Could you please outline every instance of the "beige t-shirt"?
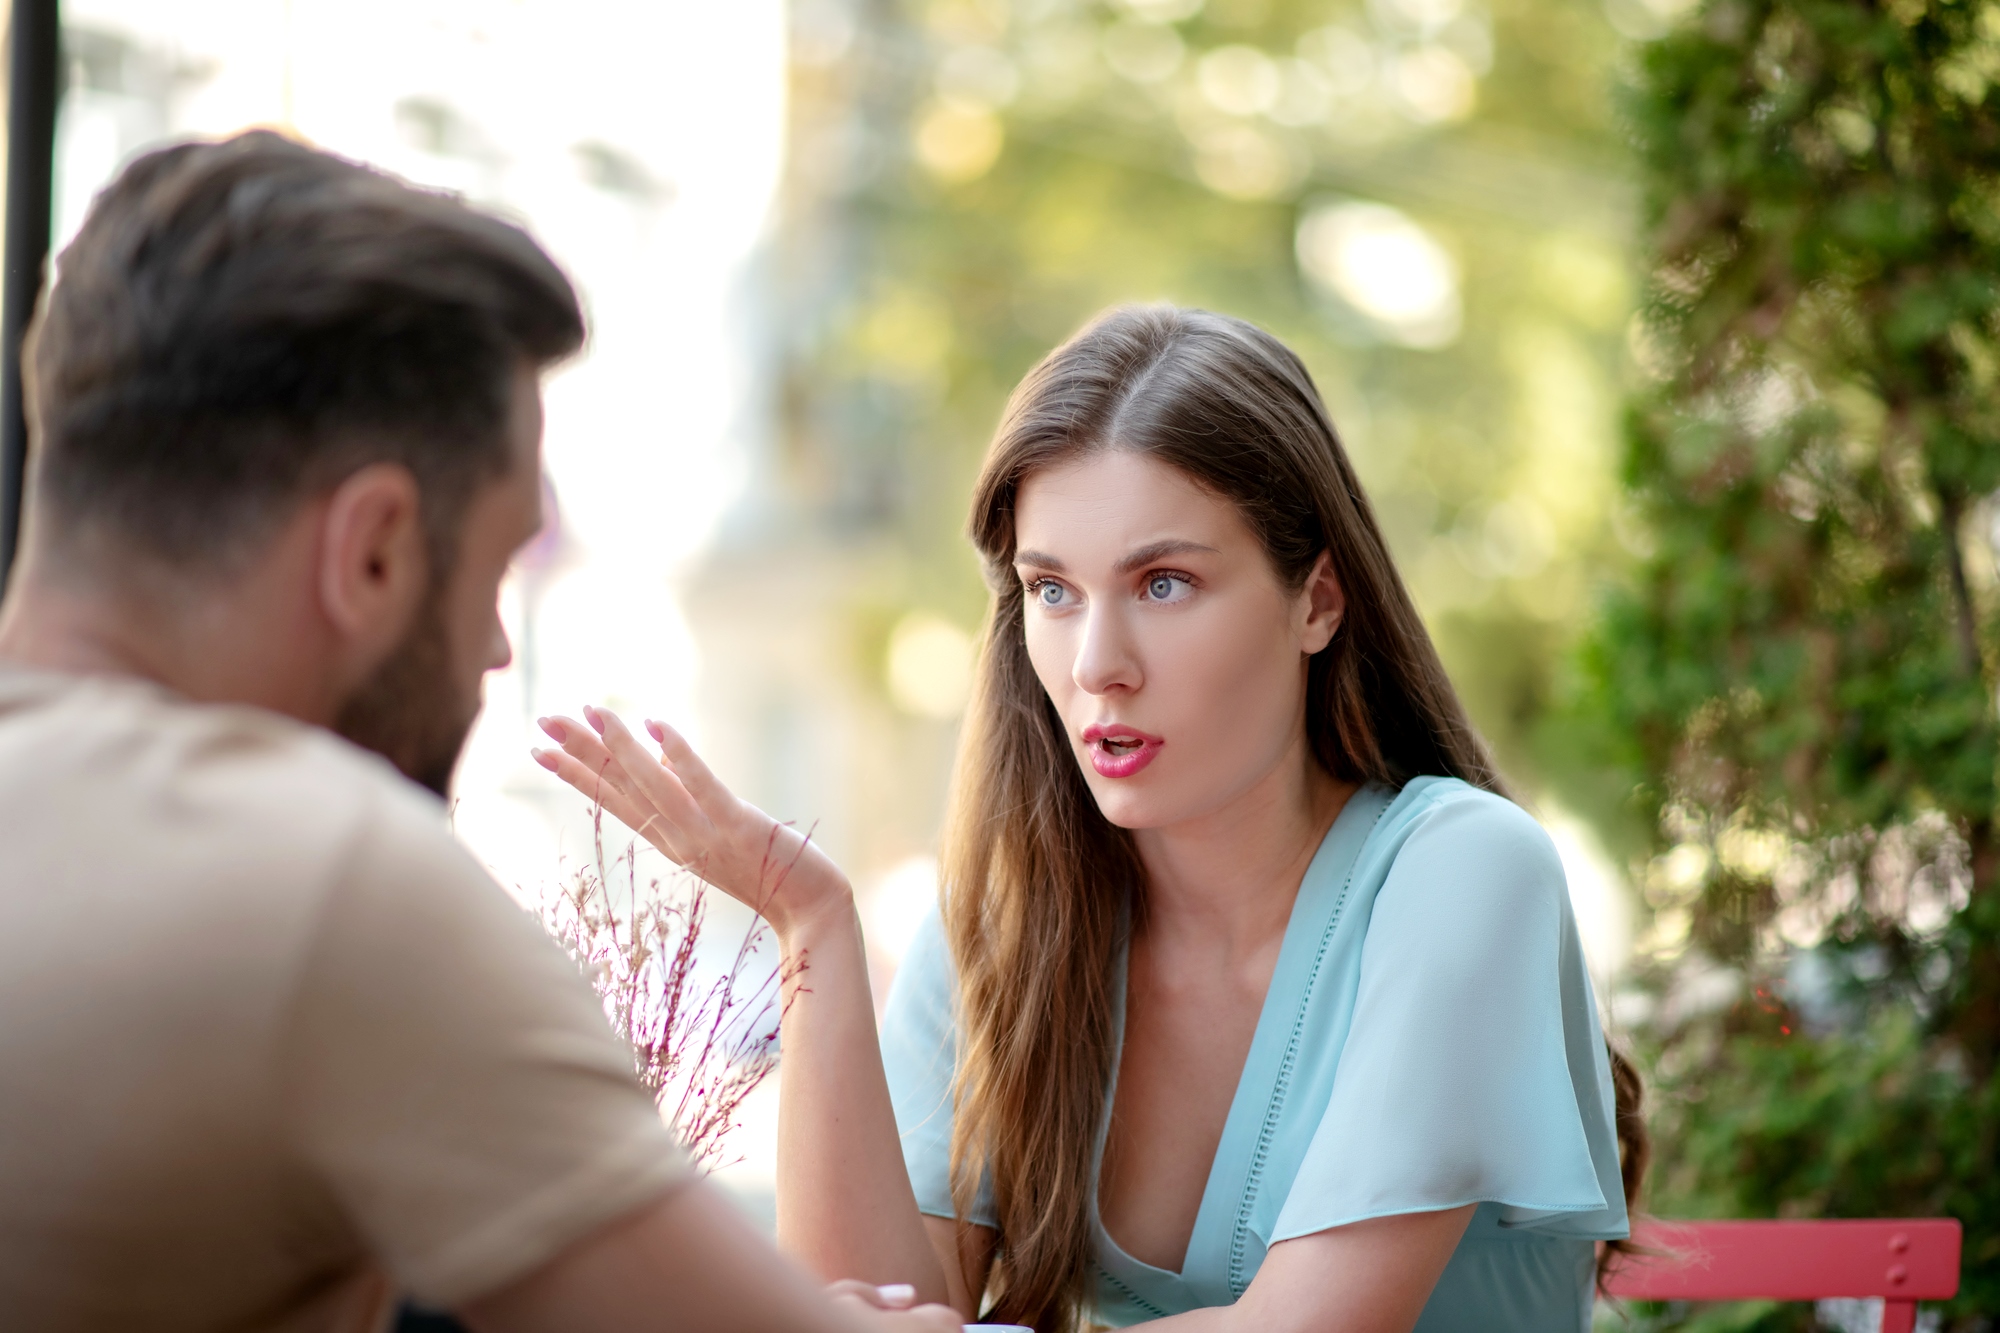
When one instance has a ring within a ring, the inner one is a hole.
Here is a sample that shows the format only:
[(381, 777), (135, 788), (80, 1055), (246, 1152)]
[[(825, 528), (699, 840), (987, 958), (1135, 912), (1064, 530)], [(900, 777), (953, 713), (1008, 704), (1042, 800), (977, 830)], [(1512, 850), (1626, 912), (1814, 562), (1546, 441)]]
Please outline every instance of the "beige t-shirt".
[(254, 708), (192, 705), (134, 680), (56, 676), (0, 667), (0, 1329), (167, 1332), (368, 1328), (382, 1320), (395, 1290), (447, 1308), (517, 1279), (592, 1230), (690, 1178), (691, 1169), (632, 1075), (630, 1056), (572, 963), (448, 835), (439, 803), (377, 760), (325, 733)]

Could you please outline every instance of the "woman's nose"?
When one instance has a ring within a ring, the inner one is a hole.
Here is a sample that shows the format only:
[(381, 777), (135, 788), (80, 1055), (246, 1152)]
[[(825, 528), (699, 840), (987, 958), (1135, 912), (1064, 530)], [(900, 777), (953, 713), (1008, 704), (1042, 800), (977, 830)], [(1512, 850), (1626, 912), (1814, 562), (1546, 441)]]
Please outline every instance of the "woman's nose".
[(1071, 676), (1078, 688), (1091, 695), (1103, 695), (1118, 690), (1137, 690), (1143, 679), (1135, 644), (1121, 617), (1094, 607), (1088, 615)]

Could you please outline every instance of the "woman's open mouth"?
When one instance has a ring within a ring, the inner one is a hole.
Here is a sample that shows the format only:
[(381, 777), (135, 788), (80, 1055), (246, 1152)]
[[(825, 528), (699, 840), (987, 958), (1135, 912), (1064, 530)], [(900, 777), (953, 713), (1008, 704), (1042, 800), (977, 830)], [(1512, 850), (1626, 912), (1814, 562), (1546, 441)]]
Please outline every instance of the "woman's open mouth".
[(1163, 739), (1124, 725), (1096, 723), (1084, 729), (1083, 740), (1089, 751), (1093, 769), (1103, 777), (1123, 778), (1135, 775), (1149, 764), (1164, 744)]

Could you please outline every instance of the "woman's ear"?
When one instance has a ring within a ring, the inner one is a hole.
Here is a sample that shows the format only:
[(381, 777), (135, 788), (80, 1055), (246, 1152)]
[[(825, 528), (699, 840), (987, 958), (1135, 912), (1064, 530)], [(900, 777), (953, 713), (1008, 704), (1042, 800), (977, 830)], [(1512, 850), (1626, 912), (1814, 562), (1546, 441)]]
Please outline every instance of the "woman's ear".
[(1344, 618), (1346, 595), (1332, 567), (1330, 552), (1321, 551), (1299, 595), (1303, 621), (1300, 629), (1301, 649), (1307, 655), (1316, 654), (1330, 643)]

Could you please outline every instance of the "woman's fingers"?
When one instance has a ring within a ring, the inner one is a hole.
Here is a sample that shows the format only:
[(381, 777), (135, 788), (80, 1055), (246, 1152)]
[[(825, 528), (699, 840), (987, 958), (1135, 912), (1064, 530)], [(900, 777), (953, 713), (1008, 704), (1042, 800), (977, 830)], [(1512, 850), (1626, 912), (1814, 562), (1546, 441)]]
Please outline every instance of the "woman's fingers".
[(539, 719), (539, 725), (547, 735), (587, 768), (603, 772), (627, 791), (632, 785), (618, 760), (614, 758), (592, 727), (566, 717), (557, 716)]
[(636, 794), (652, 804), (667, 821), (685, 836), (691, 853), (704, 856), (715, 853), (712, 823), (675, 773), (650, 756), (613, 712), (586, 706), (585, 718), (597, 731), (610, 755), (618, 762)]
[(645, 723), (646, 730), (660, 747), (663, 760), (669, 765), (694, 797), (706, 809), (719, 798), (728, 799), (731, 795), (678, 731), (667, 724), (649, 718)]
[[(558, 774), (587, 797), (597, 799), (607, 791), (628, 794), (630, 785), (619, 765), (598, 745), (594, 754), (570, 741), (560, 750), (531, 749), (531, 755), (543, 766)], [(544, 729), (554, 735), (562, 730), (544, 720)]]
[(636, 833), (640, 833), (671, 857), (673, 853), (667, 843), (664, 822), (650, 806), (634, 799), (606, 775), (594, 771), (570, 755), (560, 750), (534, 749), (530, 753), (536, 761), (615, 817)]
[(843, 1279), (828, 1284), (825, 1289), (828, 1296), (837, 1299), (846, 1297), (875, 1308), (886, 1308), (878, 1295), (875, 1285), (852, 1279)]
[[(535, 760), (595, 801), (677, 863), (685, 864), (691, 853), (685, 834), (669, 811), (661, 810), (651, 791), (642, 786), (591, 729), (565, 717), (540, 719), (542, 730), (565, 747), (560, 751), (533, 750)], [(641, 773), (658, 772), (659, 766), (645, 757), (638, 766)]]
[[(543, 729), (563, 746), (560, 752), (536, 752), (536, 759), (587, 795), (602, 790), (605, 807), (677, 863), (760, 913), (785, 917), (802, 900), (846, 891), (845, 881), (831, 864), (810, 851), (809, 840), (734, 798), (672, 727), (650, 722), (647, 729), (661, 745), (661, 757), (655, 758), (612, 711), (586, 706), (583, 725), (562, 717), (543, 719)], [(793, 872), (808, 854), (819, 876), (799, 876), (800, 885), (792, 885)]]
[(584, 772), (595, 776), (589, 785), (571, 783), (586, 795), (595, 799), (601, 788), (612, 788), (632, 799), (642, 799), (630, 776), (589, 727), (565, 718), (546, 718), (541, 720), (542, 729), (562, 747), (562, 752), (576, 762)]
[(852, 1311), (865, 1322), (862, 1326), (891, 1333), (959, 1333), (964, 1321), (949, 1306), (927, 1305), (910, 1308), (894, 1308), (847, 1289), (848, 1284), (842, 1283), (833, 1288), (833, 1304)]
[(835, 1297), (848, 1296), (877, 1309), (906, 1309), (915, 1304), (916, 1290), (912, 1284), (877, 1285), (853, 1279), (844, 1279), (829, 1284), (826, 1289), (829, 1295)]

